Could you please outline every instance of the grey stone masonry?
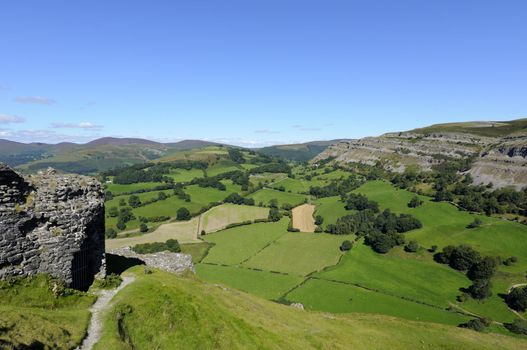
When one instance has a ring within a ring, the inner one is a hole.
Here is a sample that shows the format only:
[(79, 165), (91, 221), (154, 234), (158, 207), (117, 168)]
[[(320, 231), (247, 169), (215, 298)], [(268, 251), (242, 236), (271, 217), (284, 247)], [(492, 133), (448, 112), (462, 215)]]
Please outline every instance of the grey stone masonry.
[(104, 220), (104, 192), (98, 180), (85, 176), (57, 174), (52, 168), (24, 178), (4, 164), (0, 163), (0, 278), (11, 276), (36, 274), (42, 272), (61, 279), (69, 286), (79, 289), (87, 289), (96, 276), (105, 276)]

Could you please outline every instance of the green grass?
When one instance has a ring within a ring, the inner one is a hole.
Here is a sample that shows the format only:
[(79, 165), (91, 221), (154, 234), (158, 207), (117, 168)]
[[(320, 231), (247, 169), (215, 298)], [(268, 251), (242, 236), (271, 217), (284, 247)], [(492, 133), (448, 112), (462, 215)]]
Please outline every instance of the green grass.
[(173, 178), (176, 183), (181, 182), (189, 182), (195, 178), (200, 178), (204, 176), (204, 174), (202, 170), (198, 169), (192, 169), (188, 170), (184, 169), (173, 169), (170, 173), (166, 175), (172, 178)]
[(368, 290), (348, 284), (316, 279), (310, 279), (300, 287), (294, 290), (285, 297), (289, 300), (299, 302), (309, 309), (314, 310), (327, 311), (335, 313), (346, 313), (350, 312), (371, 313), (383, 314), (418, 321), (424, 321), (457, 325), (469, 319), (468, 318), (445, 310), (416, 303), (392, 296)]
[(123, 184), (116, 184), (112, 183), (108, 184), (105, 185), (107, 190), (112, 192), (113, 195), (116, 196), (126, 192), (130, 192), (143, 189), (152, 189), (163, 184), (164, 183), (156, 182), (145, 182), (145, 183)]
[(203, 230), (207, 233), (214, 232), (225, 228), (228, 224), (241, 223), (247, 221), (253, 221), (257, 219), (265, 219), (268, 217), (269, 209), (254, 206), (238, 205), (227, 203), (212, 208), (203, 214), (201, 231)]
[(43, 348), (73, 348), (81, 342), (85, 334), (90, 317), (89, 308), (95, 300), (94, 296), (77, 291), (67, 290), (66, 296), (55, 296), (52, 291), (54, 282), (46, 275), (38, 275), (34, 277), (4, 281), (0, 281), (0, 348), (23, 348), (31, 345), (36, 348), (41, 344)]
[(203, 262), (208, 263), (231, 265), (239, 264), (255, 254), (272, 242), (287, 233), (288, 220), (284, 219), (276, 223), (260, 223), (237, 227), (221, 231), (203, 236), (204, 241), (216, 244), (209, 251)]
[(293, 233), (288, 232), (263, 250), (248, 260), (244, 265), (253, 268), (258, 268), (269, 271), (277, 271), (297, 275), (304, 276), (312, 272), (320, 270), (327, 266), (336, 264), (342, 254), (339, 249), (340, 245), (344, 239), (349, 239), (349, 237), (323, 234), (297, 232)]
[(283, 192), (271, 189), (264, 188), (257, 191), (247, 196), (254, 199), (256, 204), (263, 203), (264, 205), (268, 205), (271, 199), (277, 199), (280, 206), (285, 203), (295, 206), (303, 203), (307, 196), (294, 193)]
[(445, 308), (449, 302), (455, 302), (456, 296), (460, 294), (459, 287), (467, 287), (472, 283), (463, 274), (448, 267), (434, 262), (431, 258), (418, 260), (414, 258), (415, 254), (406, 253), (401, 250), (400, 254), (390, 254), (384, 255), (373, 252), (370, 247), (363, 245), (361, 240), (343, 257), (338, 266), (329, 269), (316, 275), (317, 277), (330, 280), (352, 283), (389, 294), (422, 302)]
[(180, 244), (181, 249), (181, 253), (191, 255), (193, 263), (196, 264), (202, 261), (203, 259), (207, 254), (209, 250), (213, 245), (207, 242), (204, 242), (200, 243), (196, 243)]
[[(316, 312), (303, 311), (275, 303), (235, 290), (226, 290), (222, 287), (162, 272), (144, 274), (142, 268), (135, 267), (128, 273), (134, 273), (137, 280), (115, 295), (113, 308), (105, 317), (102, 337), (95, 349), (229, 349), (394, 349), (433, 349), (454, 350), (519, 349), (525, 347), (526, 342), (512, 337), (482, 334), (449, 326), (401, 320), (397, 318), (369, 314), (329, 315)], [(323, 295), (321, 299), (328, 299), (328, 295)]]
[(313, 186), (313, 183), (304, 179), (294, 179), (287, 177), (277, 181), (273, 183), (272, 187), (276, 189), (277, 188), (283, 186), (288, 193), (290, 191), (296, 193), (309, 193), (310, 186)]
[(317, 199), (315, 203), (316, 205), (315, 215), (321, 215), (324, 219), (323, 225), (321, 226), (325, 228), (328, 224), (332, 224), (336, 223), (337, 219), (344, 216), (354, 213), (345, 209), (345, 203), (341, 202), (339, 195), (334, 197), (329, 197)]
[(267, 299), (277, 299), (285, 293), (303, 281), (302, 277), (293, 276), (282, 274), (278, 274), (265, 271), (258, 271), (236, 266), (226, 266), (203, 264), (196, 265), (196, 273), (203, 280), (214, 283), (221, 283), (233, 288), (254, 294)]

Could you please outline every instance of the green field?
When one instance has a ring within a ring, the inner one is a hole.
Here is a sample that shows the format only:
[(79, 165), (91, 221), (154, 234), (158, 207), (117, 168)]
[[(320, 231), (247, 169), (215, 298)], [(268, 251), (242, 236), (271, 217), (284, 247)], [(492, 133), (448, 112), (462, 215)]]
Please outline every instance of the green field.
[(292, 301), (299, 302), (311, 310), (324, 311), (338, 313), (358, 312), (363, 313), (376, 313), (399, 317), (412, 320), (421, 321), (426, 321), (456, 325), (469, 319), (458, 314), (449, 312), (445, 310), (405, 300), (398, 297), (376, 292), (348, 284), (317, 279), (309, 279), (306, 283), (285, 296), (287, 299)]
[(156, 182), (146, 182), (144, 183), (122, 184), (107, 183), (105, 186), (108, 191), (111, 191), (114, 196), (117, 196), (123, 193), (137, 191), (137, 190), (148, 189), (152, 189), (158, 186), (162, 185), (162, 183)]
[(321, 215), (324, 219), (322, 227), (326, 228), (325, 227), (329, 224), (334, 224), (338, 218), (354, 213), (345, 209), (345, 204), (341, 201), (339, 196), (334, 197), (329, 197), (317, 199), (315, 202), (316, 206), (316, 210), (314, 215)]
[(294, 193), (283, 192), (276, 190), (265, 188), (257, 191), (247, 196), (254, 199), (256, 204), (262, 203), (267, 206), (272, 199), (277, 199), (279, 206), (280, 206), (286, 203), (290, 204), (294, 206), (304, 203), (305, 200), (308, 196), (298, 194)]
[(467, 287), (471, 284), (469, 279), (459, 272), (452, 269), (445, 265), (438, 264), (429, 259), (414, 259), (410, 253), (390, 254), (383, 255), (373, 252), (370, 247), (363, 245), (362, 241), (358, 241), (350, 252), (346, 254), (338, 266), (317, 274), (318, 278), (356, 284), (370, 289), (377, 290), (396, 296), (410, 299), (444, 308), (448, 306), (448, 302), (454, 302), (459, 292), (459, 287)]
[(287, 273), (294, 275), (304, 276), (312, 272), (320, 270), (327, 266), (336, 264), (340, 258), (341, 254), (339, 247), (344, 239), (350, 239), (346, 236), (337, 236), (313, 233), (295, 232), (297, 233), (286, 233), (262, 251), (249, 259), (244, 265), (249, 267), (262, 269), (268, 271), (275, 271)]
[(206, 264), (198, 264), (196, 267), (196, 272), (199, 277), (204, 280), (213, 283), (222, 283), (231, 287), (260, 296), (267, 299), (278, 299), (288, 291), (303, 281), (303, 277), (289, 276), (291, 275), (273, 273), (266, 271), (259, 271), (237, 266), (225, 266)]
[(269, 209), (254, 206), (238, 205), (227, 203), (212, 208), (203, 214), (202, 217), (200, 231), (203, 230), (207, 233), (214, 232), (225, 228), (228, 224), (240, 223), (248, 221), (253, 221), (257, 219), (265, 219), (268, 217)]
[(239, 264), (250, 258), (271, 243), (287, 233), (286, 229), (289, 221), (283, 218), (280, 222), (274, 223), (261, 223), (237, 227), (215, 233), (209, 234), (203, 237), (205, 241), (216, 244), (202, 262), (209, 263), (232, 265)]

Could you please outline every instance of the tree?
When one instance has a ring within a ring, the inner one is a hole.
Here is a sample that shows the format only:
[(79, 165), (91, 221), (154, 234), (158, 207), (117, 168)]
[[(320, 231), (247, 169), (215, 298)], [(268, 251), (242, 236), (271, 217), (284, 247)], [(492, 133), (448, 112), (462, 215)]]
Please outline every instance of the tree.
[(158, 195), (158, 199), (161, 200), (166, 200), (167, 196), (165, 193), (166, 192), (159, 192)]
[(113, 199), (114, 197), (112, 192), (110, 191), (106, 191), (105, 194), (105, 200), (107, 200), (108, 201)]
[(527, 286), (523, 287), (521, 287), (513, 288), (511, 292), (506, 296), (505, 300), (509, 307), (517, 311), (521, 311), (522, 312), (527, 310)]
[(191, 218), (191, 215), (188, 209), (184, 207), (180, 207), (177, 212), (176, 219), (181, 221), (188, 220)]
[(140, 206), (141, 205), (141, 201), (139, 197), (135, 195), (131, 195), (128, 200), (128, 204), (133, 208), (136, 208)]
[(417, 242), (418, 241), (412, 240), (405, 245), (404, 250), (407, 252), (417, 252), (419, 246)]
[(419, 199), (419, 197), (418, 196), (414, 196), (409, 202), (407, 207), (414, 208), (421, 206), (423, 203), (423, 201)]
[(269, 212), (268, 219), (271, 221), (275, 222), (280, 220), (282, 216), (280, 212), (277, 208), (271, 208)]
[(108, 211), (108, 215), (111, 217), (117, 217), (119, 215), (119, 211), (118, 211), (117, 207), (110, 207)]
[(496, 259), (489, 257), (484, 257), (483, 259), (473, 264), (470, 268), (467, 275), (471, 280), (486, 279), (490, 279), (496, 271)]
[(125, 206), (126, 204), (126, 202), (124, 198), (121, 198), (119, 201), (119, 206)]
[(273, 200), (272, 198), (269, 202), (269, 206), (272, 208), (278, 208), (278, 200), (273, 198)]
[(283, 203), (281, 207), (284, 210), (288, 211), (292, 209), (294, 207), (291, 204), (287, 203)]
[(323, 224), (324, 220), (324, 219), (321, 215), (317, 215), (315, 218), (315, 225), (319, 226)]
[(140, 232), (144, 233), (148, 231), (148, 227), (145, 223), (141, 223), (139, 228)]
[(472, 285), (468, 288), (469, 293), (474, 299), (478, 299), (479, 300), (484, 299), (492, 295), (492, 290), (491, 292), (492, 286), (490, 280), (486, 279), (479, 279), (474, 281)]
[(340, 250), (343, 251), (348, 251), (352, 249), (353, 245), (354, 244), (351, 241), (347, 240), (344, 241), (343, 241), (340, 247)]
[(245, 158), (244, 160), (243, 154), (240, 149), (234, 148), (229, 148), (228, 151), (229, 156), (233, 162), (240, 164), (245, 163)]
[(111, 238), (115, 238), (117, 237), (117, 233), (114, 228), (110, 228), (106, 230), (105, 236), (108, 238), (113, 239)]

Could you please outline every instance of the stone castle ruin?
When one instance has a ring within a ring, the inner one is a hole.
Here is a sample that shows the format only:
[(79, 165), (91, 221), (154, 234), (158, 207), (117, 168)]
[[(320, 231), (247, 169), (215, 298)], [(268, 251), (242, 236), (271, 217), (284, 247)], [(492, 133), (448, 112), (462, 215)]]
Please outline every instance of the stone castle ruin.
[(92, 178), (78, 175), (59, 175), (52, 169), (29, 176), (25, 179), (7, 166), (0, 162), (0, 280), (9, 276), (24, 276), (39, 273), (47, 273), (62, 280), (69, 286), (76, 289), (85, 290), (90, 286), (96, 276), (101, 278), (105, 273), (104, 212), (104, 192), (99, 182)]

